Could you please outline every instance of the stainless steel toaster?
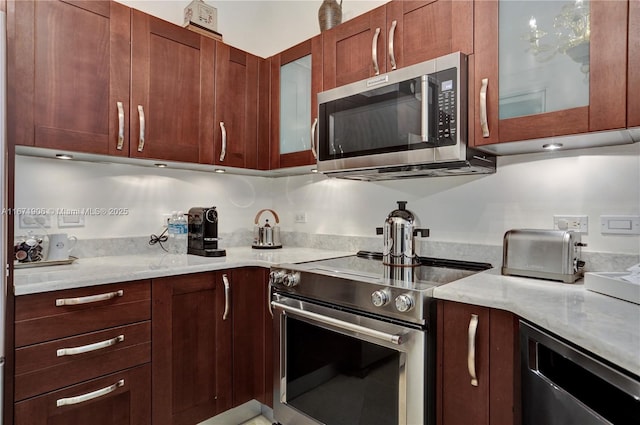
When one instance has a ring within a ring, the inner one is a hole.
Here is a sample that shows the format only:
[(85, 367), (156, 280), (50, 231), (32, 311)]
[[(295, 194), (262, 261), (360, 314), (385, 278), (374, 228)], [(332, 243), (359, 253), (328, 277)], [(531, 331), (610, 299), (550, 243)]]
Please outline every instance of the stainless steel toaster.
[(504, 236), (502, 274), (556, 280), (568, 283), (573, 283), (583, 276), (584, 262), (580, 259), (581, 247), (587, 246), (581, 242), (581, 234), (573, 231), (559, 230), (515, 229), (506, 232)]

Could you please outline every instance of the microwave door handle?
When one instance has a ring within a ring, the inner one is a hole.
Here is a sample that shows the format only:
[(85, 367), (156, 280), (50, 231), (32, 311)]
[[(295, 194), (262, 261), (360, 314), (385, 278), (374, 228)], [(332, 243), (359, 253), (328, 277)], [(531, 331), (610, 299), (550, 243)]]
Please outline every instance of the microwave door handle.
[(422, 111), (421, 128), (421, 136), (422, 142), (429, 142), (429, 113), (428, 90), (428, 75), (422, 75), (421, 80), (421, 107)]

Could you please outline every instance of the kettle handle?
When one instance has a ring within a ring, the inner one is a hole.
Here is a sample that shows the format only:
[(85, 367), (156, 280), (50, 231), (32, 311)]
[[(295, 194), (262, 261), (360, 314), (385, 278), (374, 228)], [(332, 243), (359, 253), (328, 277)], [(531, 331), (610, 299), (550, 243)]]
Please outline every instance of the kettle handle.
[(268, 211), (272, 213), (275, 219), (275, 223), (278, 224), (279, 222), (279, 218), (277, 214), (274, 210), (270, 209), (263, 209), (259, 211), (258, 212), (255, 218), (254, 222), (256, 225), (259, 224), (259, 219), (262, 213), (266, 211)]

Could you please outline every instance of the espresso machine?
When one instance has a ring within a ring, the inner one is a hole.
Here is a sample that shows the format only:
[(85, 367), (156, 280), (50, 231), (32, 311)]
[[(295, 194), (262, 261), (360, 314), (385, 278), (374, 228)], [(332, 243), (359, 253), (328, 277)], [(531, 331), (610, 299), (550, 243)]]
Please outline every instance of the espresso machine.
[(226, 256), (226, 250), (218, 248), (218, 215), (216, 207), (192, 207), (188, 213), (188, 248), (187, 253), (207, 257), (219, 257)]

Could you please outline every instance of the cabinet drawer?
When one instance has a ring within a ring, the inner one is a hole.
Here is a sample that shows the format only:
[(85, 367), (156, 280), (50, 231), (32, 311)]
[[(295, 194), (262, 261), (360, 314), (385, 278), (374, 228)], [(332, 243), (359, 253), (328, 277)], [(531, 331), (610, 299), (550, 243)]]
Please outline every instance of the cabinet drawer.
[(17, 349), (15, 360), (16, 373), (15, 382), (15, 399), (20, 400), (86, 380), (144, 363), (149, 362), (151, 345), (150, 320), (134, 324), (33, 345)]
[(104, 285), (22, 296), (17, 297), (15, 303), (15, 346), (20, 347), (37, 343), (150, 319), (150, 280)]
[(96, 424), (109, 425), (114, 424), (147, 425), (151, 423), (151, 377), (149, 365), (144, 365), (66, 388), (37, 397), (22, 401), (15, 404), (15, 425), (78, 424)]

